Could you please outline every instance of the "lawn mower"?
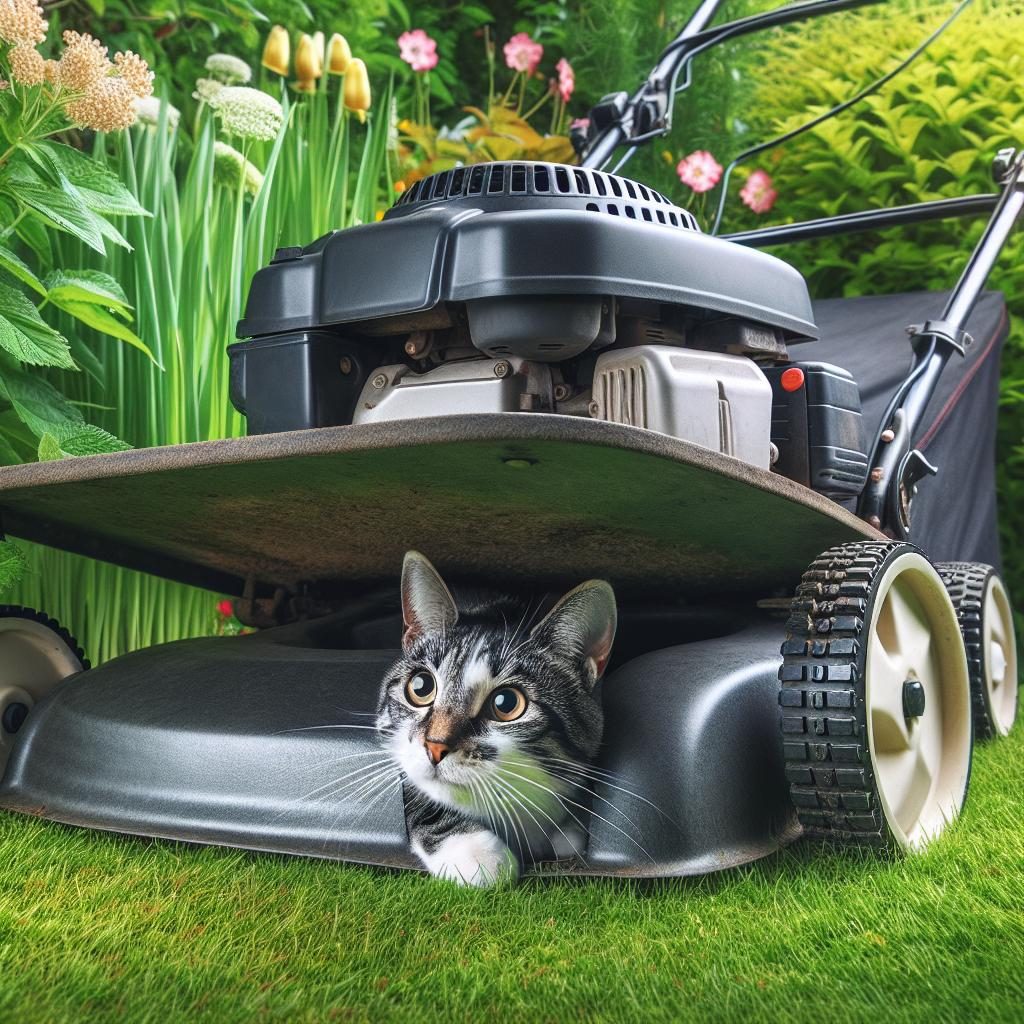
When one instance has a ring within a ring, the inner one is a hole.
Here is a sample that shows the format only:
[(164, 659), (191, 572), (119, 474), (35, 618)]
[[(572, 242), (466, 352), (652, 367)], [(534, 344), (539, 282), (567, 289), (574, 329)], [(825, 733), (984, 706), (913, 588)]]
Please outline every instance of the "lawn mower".
[[(4, 533), (228, 594), (253, 635), (187, 640), (137, 651), (94, 668), (64, 628), (40, 613), (6, 606), (0, 616), (0, 806), (93, 829), (417, 869), (406, 832), (401, 776), (371, 802), (325, 788), (342, 759), (374, 749), (377, 691), (402, 634), (397, 579), (406, 549), (425, 551), (447, 579), (525, 593), (563, 590), (591, 577), (612, 582), (620, 605), (620, 627), (602, 690), (607, 727), (597, 766), (585, 856), (544, 868), (574, 874), (656, 876), (706, 873), (767, 855), (801, 835), (890, 850), (919, 850), (957, 817), (966, 796), (974, 741), (1007, 733), (1016, 717), (1018, 675), (1012, 610), (999, 570), (993, 460), (1000, 348), (1009, 328), (1003, 297), (982, 288), (1024, 202), (1024, 158), (1008, 150), (995, 158), (996, 194), (838, 217), (716, 238), (660, 192), (603, 168), (616, 153), (669, 131), (673, 99), (698, 52), (751, 31), (864, 4), (867, 0), (818, 0), (709, 29), (719, 0), (704, 0), (638, 92), (604, 97), (577, 138), (579, 164), (507, 161), (454, 168), (422, 179), (379, 222), (333, 232), (303, 247), (283, 248), (254, 278), (231, 358), (231, 400), (247, 417), (248, 437), (0, 468), (0, 513)], [(954, 291), (811, 301), (802, 275), (759, 246), (983, 211), (990, 220)]]

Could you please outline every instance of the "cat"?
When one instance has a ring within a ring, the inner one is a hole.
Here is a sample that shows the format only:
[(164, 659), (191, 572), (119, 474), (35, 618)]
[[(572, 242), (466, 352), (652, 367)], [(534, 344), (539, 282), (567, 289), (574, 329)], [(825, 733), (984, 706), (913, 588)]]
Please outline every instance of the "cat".
[(461, 610), (437, 571), (423, 555), (411, 550), (404, 558), (401, 585), (403, 622), (402, 655), (384, 678), (376, 723), (381, 740), (404, 774), (407, 824), (412, 849), (430, 874), (466, 885), (483, 886), (516, 880), (527, 861), (583, 855), (588, 769), (602, 740), (603, 714), (596, 686), (609, 661), (617, 623), (615, 594), (607, 581), (591, 580), (566, 593), (537, 624), (532, 624), (529, 607), (498, 599)]

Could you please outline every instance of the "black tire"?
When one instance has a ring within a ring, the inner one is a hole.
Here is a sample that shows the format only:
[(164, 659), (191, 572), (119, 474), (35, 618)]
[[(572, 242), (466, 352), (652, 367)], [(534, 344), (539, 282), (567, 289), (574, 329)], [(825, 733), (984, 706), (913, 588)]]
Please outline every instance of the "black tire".
[[(876, 607), (880, 583), (894, 578), (889, 571), (900, 558), (930, 585), (933, 601), (941, 601), (948, 627), (939, 639), (943, 680), (951, 679), (960, 700), (959, 712), (939, 710), (940, 729), (951, 720), (958, 737), (954, 747), (958, 761), (952, 800), (958, 811), (966, 795), (967, 777), (959, 790), (959, 777), (970, 769), (971, 735), (966, 665), (954, 618), (939, 577), (915, 547), (907, 543), (863, 541), (834, 547), (814, 561), (803, 577), (792, 604), (780, 673), (780, 717), (787, 778), (796, 812), (806, 835), (846, 845), (866, 846), (888, 851), (922, 846), (929, 836), (910, 843), (910, 832), (887, 818), (886, 802), (870, 747), (866, 695), (870, 629), (877, 626)], [(925, 629), (930, 646), (934, 635)], [(952, 653), (957, 663), (945, 659)]]
[(82, 665), (83, 670), (88, 670), (91, 666), (82, 648), (73, 635), (56, 620), (42, 612), (22, 606), (0, 604), (0, 618), (19, 618), (42, 624), (52, 631), (65, 643)]
[[(1009, 707), (995, 707), (985, 648), (985, 636), (991, 624), (986, 621), (986, 601), (989, 588), (997, 583), (1002, 586), (998, 573), (992, 566), (983, 563), (949, 562), (936, 565), (957, 611), (966, 650), (971, 685), (972, 713), (976, 740), (986, 740), (1009, 733), (1016, 716), (1016, 678), (1011, 683), (1014, 691), (1012, 703)], [(1016, 675), (1015, 640), (1012, 635), (1012, 617), (1009, 622), (1011, 664)]]

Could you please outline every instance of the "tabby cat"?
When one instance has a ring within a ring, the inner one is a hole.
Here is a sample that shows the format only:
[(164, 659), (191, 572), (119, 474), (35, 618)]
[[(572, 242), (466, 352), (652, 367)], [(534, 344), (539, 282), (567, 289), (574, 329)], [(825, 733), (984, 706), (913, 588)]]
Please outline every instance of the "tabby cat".
[(478, 887), (516, 879), (526, 863), (584, 853), (588, 769), (601, 741), (603, 719), (600, 696), (594, 691), (610, 657), (617, 619), (615, 596), (608, 582), (592, 580), (564, 595), (539, 622), (533, 623), (529, 607), (498, 599), (460, 608), (436, 570), (424, 556), (411, 550), (404, 559), (401, 588), (404, 629), (401, 657), (385, 676), (376, 724), (383, 743), (404, 774), (408, 831), (414, 852), (433, 875)]

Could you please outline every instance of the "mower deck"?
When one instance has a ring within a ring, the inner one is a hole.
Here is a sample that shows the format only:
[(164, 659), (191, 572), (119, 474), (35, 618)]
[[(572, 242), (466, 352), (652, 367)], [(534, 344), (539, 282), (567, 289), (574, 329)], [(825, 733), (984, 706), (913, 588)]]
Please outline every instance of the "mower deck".
[[(398, 652), (331, 649), (322, 645), (332, 632), (329, 619), (232, 638), (190, 640), (139, 651), (68, 679), (34, 709), (18, 735), (0, 789), (0, 807), (76, 825), (141, 835), (403, 868), (421, 867), (409, 849), (400, 776), (380, 773), (381, 753), (373, 726), (380, 680)], [(627, 661), (603, 681), (607, 728), (598, 766), (610, 782), (597, 784), (590, 816), (581, 804), (572, 810), (590, 834), (583, 858), (545, 866), (545, 870), (615, 876), (693, 875), (730, 867), (770, 854), (800, 833), (788, 793), (777, 721), (780, 622), (750, 622), (728, 636), (658, 650)], [(545, 860), (543, 852), (523, 850), (525, 860)]]
[(258, 586), (296, 588), (304, 584), (368, 585), (392, 581), (408, 547), (422, 549), (448, 575), (555, 587), (590, 577), (608, 578), (623, 595), (664, 591), (765, 596), (790, 590), (813, 557), (833, 544), (880, 535), (841, 506), (787, 479), (663, 434), (586, 419), (549, 415), (499, 414), (449, 417), (293, 432), (119, 453), (0, 469), (0, 526), (11, 535), (227, 593), (240, 594), (248, 578)]

